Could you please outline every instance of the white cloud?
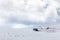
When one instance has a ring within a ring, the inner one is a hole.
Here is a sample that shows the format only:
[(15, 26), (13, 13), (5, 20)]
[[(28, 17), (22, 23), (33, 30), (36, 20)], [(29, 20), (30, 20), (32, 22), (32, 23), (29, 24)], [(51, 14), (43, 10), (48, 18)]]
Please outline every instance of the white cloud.
[[(15, 25), (14, 23), (19, 22), (20, 22), (20, 24), (15, 24), (17, 25), (19, 26), (13, 26), (16, 27), (22, 26), (20, 25), (21, 23), (26, 21), (26, 22), (37, 23), (41, 22), (44, 23), (48, 22), (49, 24), (49, 20), (51, 22), (56, 22), (56, 19), (58, 15), (57, 16), (57, 11), (55, 10), (59, 7), (59, 3), (53, 0), (42, 0), (44, 1), (38, 0), (0, 0), (0, 16), (3, 17), (4, 19), (2, 21), (2, 18), (1, 19), (1, 23), (4, 22), (3, 23), (9, 22), (7, 23), (15, 21), (14, 22), (13, 25)], [(22, 23), (23, 26), (21, 27), (27, 26), (25, 24), (23, 25)], [(5, 22), (5, 21), (6, 21), (7, 22)]]
[(4, 24), (6, 21), (5, 19), (0, 17), (0, 25)]
[(11, 27), (16, 28), (24, 28), (28, 26), (21, 24), (13, 24), (13, 26)]
[(34, 27), (31, 25), (20, 24), (14, 23), (12, 26), (12, 28), (23, 28), (30, 27)]

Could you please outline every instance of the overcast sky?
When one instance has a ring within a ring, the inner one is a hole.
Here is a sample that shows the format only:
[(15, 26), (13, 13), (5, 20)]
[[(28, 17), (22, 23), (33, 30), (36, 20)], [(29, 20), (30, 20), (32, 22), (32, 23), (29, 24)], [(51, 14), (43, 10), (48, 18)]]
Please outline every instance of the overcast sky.
[(19, 28), (31, 26), (45, 24), (60, 24), (60, 8), (58, 7), (60, 7), (59, 3), (60, 5), (60, 0), (0, 0), (0, 27), (8, 27)]

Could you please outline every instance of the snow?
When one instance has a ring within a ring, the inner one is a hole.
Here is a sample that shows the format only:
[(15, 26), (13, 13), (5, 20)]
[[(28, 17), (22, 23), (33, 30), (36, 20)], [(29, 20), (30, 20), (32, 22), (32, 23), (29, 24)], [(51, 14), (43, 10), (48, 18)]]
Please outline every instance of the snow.
[(0, 40), (60, 40), (60, 31), (59, 33), (60, 29), (59, 31), (51, 32), (43, 31), (41, 32), (35, 31), (34, 32), (32, 27), (30, 28), (15, 28), (17, 29), (13, 28), (0, 28)]

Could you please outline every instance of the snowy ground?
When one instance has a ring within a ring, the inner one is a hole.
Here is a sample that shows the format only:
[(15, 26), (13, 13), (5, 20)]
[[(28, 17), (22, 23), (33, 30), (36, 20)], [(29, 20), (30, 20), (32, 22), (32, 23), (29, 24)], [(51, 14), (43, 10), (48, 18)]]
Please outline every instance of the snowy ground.
[(33, 31), (33, 29), (31, 28), (21, 28), (17, 29), (9, 28), (0, 28), (0, 40), (60, 40), (60, 32), (59, 31), (51, 32), (42, 31), (42, 32)]

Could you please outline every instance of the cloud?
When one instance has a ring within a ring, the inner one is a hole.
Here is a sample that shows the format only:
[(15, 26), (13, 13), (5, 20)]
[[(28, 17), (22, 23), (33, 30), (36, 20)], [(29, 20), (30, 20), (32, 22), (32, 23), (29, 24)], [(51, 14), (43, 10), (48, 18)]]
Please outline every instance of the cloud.
[(12, 28), (23, 28), (30, 27), (34, 27), (31, 25), (19, 24), (14, 23), (12, 26)]
[(57, 11), (58, 16), (60, 16), (60, 8), (58, 8)]
[(13, 24), (13, 26), (11, 27), (16, 28), (24, 28), (28, 26), (21, 24)]
[(0, 17), (0, 25), (4, 23), (5, 23), (5, 19)]
[[(24, 0), (26, 1), (20, 0), (21, 1), (17, 0), (0, 0), (0, 12), (1, 20), (0, 21), (2, 22), (0, 22), (2, 25), (6, 25), (6, 26), (10, 24), (12, 27), (15, 27), (19, 28), (19, 26), (26, 27), (26, 25), (35, 25), (33, 24), (37, 25), (35, 24), (48, 23), (52, 23), (56, 22), (57, 16), (58, 16), (56, 8), (57, 9), (59, 7), (59, 3), (53, 0), (44, 1), (46, 0), (43, 1), (39, 0), (26, 0), (28, 1)], [(15, 23), (16, 23), (16, 24), (15, 25)], [(19, 23), (19, 24), (18, 25), (18, 23)], [(12, 25), (13, 25), (14, 26), (12, 26)]]

